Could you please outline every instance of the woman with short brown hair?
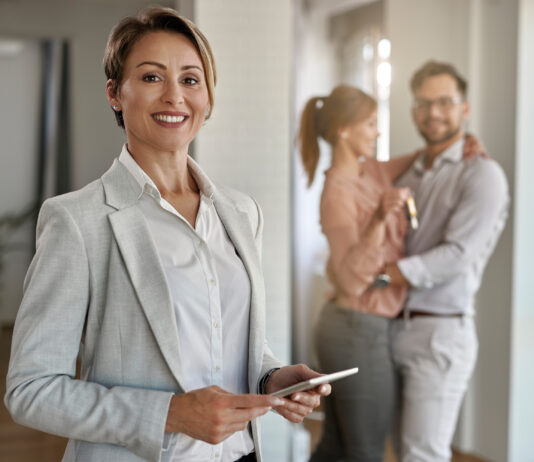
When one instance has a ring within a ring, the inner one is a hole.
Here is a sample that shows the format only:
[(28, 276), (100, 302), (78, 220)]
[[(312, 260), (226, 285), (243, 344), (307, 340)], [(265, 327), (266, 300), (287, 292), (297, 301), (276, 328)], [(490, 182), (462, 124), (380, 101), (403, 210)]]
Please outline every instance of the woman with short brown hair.
[[(189, 146), (213, 109), (214, 63), (208, 42), (193, 24), (170, 9), (152, 8), (115, 26), (106, 49), (107, 98), (127, 139), (118, 158), (102, 177), (78, 191), (47, 200), (42, 207), (37, 228), (37, 250), (26, 279), (24, 295), (15, 326), (5, 402), (16, 422), (69, 438), (63, 462), (180, 462), (199, 460), (252, 462), (261, 459), (258, 417), (272, 408), (290, 421), (299, 422), (319, 404), (319, 396), (329, 394), (329, 384), (308, 392), (295, 393), (286, 399), (273, 397), (270, 393), (319, 374), (302, 365), (282, 367), (265, 342), (265, 302), (260, 254), (263, 220), (258, 204), (248, 195), (213, 183), (188, 154)], [(75, 377), (77, 356), (81, 358), (81, 376)]]

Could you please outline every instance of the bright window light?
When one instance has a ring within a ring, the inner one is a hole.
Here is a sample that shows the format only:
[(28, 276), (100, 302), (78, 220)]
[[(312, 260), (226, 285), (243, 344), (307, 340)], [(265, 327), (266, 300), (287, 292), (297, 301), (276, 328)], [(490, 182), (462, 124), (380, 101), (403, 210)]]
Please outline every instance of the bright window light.
[(391, 53), (391, 42), (387, 39), (383, 39), (379, 41), (378, 46), (378, 53), (380, 58), (385, 59), (389, 58)]
[(385, 87), (389, 87), (391, 84), (391, 67), (390, 63), (386, 62), (383, 62), (378, 65), (377, 70), (377, 81), (379, 85)]

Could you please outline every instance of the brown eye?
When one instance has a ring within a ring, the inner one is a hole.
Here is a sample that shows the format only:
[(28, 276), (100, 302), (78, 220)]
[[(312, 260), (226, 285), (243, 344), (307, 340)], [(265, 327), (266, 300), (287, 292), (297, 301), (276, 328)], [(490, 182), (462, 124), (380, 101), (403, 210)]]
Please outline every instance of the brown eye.
[(198, 84), (199, 81), (196, 78), (192, 77), (188, 77), (182, 80), (184, 84), (192, 86)]
[(145, 74), (142, 78), (143, 81), (148, 82), (157, 82), (161, 80), (157, 75), (153, 74)]

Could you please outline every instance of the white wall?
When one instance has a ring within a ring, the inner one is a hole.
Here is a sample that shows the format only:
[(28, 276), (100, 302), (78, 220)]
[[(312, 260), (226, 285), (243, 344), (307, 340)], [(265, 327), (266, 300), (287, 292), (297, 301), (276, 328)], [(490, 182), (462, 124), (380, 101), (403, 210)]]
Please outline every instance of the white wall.
[(411, 95), (409, 84), (412, 73), (425, 62), (430, 59), (437, 59), (453, 63), (465, 75), (468, 69), (468, 36), (467, 23), (469, 8), (469, 1), (463, 0), (404, 0), (400, 2), (396, 0), (385, 0), (385, 13), (386, 33), (392, 44), (391, 54), (392, 76), (390, 103), (390, 151), (392, 157), (404, 153), (412, 151), (423, 144), (415, 129), (410, 115)]
[(503, 166), (509, 180), (512, 197), (512, 205), (510, 218), (486, 271), (481, 289), (477, 298), (477, 322), (480, 346), (479, 358), (469, 397), (473, 409), (472, 448), (482, 455), (497, 461), (506, 460), (510, 442), (508, 438), (509, 412), (511, 341), (512, 282), (516, 276), (512, 270), (513, 240), (516, 212), (515, 194), (515, 145), (517, 58), (517, 33), (518, 17), (516, 0), (491, 2), (480, 1), (478, 11), (480, 22), (480, 34), (471, 40), (480, 40), (479, 53), (471, 58), (478, 69), (479, 79), (473, 83), (478, 87), (479, 109), (478, 120), (479, 126), (477, 131), (486, 145), (489, 153)]
[[(391, 150), (392, 154), (406, 152), (423, 144), (414, 130), (409, 113), (411, 98), (408, 83), (412, 72), (430, 58), (451, 62), (468, 78), (470, 85), (470, 98), (474, 103), (470, 126), (483, 141), (490, 155), (502, 165), (508, 177), (512, 194), (514, 190), (516, 87), (516, 31), (518, 20), (517, 1), (445, 0), (406, 0), (402, 2), (391, 0), (387, 2), (388, 34), (392, 44), (393, 79), (391, 105)], [(513, 234), (514, 230), (514, 207), (511, 216), (485, 274), (483, 283), (477, 298), (477, 324), (480, 344), (479, 359), (466, 400), (457, 442), (463, 449), (476, 452), (490, 460), (507, 461), (509, 412), (510, 362), (510, 336)]]
[(324, 178), (323, 172), (330, 166), (329, 147), (325, 142), (321, 146), (322, 154), (318, 165), (314, 182), (310, 188), (307, 187), (307, 177), (303, 169), (296, 140), (302, 111), (308, 99), (314, 96), (325, 96), (329, 94), (336, 82), (337, 65), (334, 46), (329, 35), (329, 24), (330, 14), (328, 10), (316, 6), (312, 8), (306, 6), (306, 2), (296, 0), (295, 25), (294, 103), (296, 108), (292, 120), (292, 132), (294, 136), (294, 142), (292, 146), (293, 172), (293, 256), (293, 354), (296, 361), (315, 365), (312, 337), (313, 326), (324, 300), (325, 285), (324, 270), (329, 247), (321, 231), (319, 220), (319, 204)]
[(511, 349), (512, 353), (510, 395), (510, 423), (508, 431), (509, 444), (508, 462), (521, 462), (532, 458), (532, 431), (534, 420), (534, 400), (531, 395), (534, 388), (534, 371), (532, 364), (534, 349), (534, 286), (532, 282), (532, 263), (534, 255), (534, 215), (531, 210), (534, 199), (534, 184), (531, 179), (534, 169), (534, 133), (532, 129), (534, 121), (534, 90), (532, 86), (534, 79), (534, 28), (534, 0), (519, 0), (518, 53), (517, 122), (516, 164), (515, 169), (516, 185), (515, 189), (514, 264), (513, 306), (511, 331), (512, 341)]
[[(290, 104), (292, 5), (285, 0), (263, 1), (219, 0), (203, 0), (195, 3), (194, 20), (209, 40), (214, 52), (218, 71), (218, 83), (216, 88), (214, 114), (199, 134), (195, 148), (197, 160), (213, 179), (251, 194), (262, 206), (265, 221), (263, 247), (263, 262), (267, 300), (267, 335), (270, 346), (282, 361), (290, 361)], [(263, 418), (263, 447), (267, 461), (287, 461), (289, 447), (288, 423), (279, 416), (272, 413)]]

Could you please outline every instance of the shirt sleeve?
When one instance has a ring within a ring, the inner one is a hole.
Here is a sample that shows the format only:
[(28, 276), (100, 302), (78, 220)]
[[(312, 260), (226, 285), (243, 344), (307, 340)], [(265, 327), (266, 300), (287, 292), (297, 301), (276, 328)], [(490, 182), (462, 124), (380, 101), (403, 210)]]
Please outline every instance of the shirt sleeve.
[(325, 188), (321, 202), (321, 224), (323, 232), (327, 238), (330, 249), (330, 259), (327, 272), (337, 290), (349, 296), (359, 296), (366, 290), (373, 281), (375, 276), (384, 265), (384, 247), (373, 245), (364, 238), (367, 230), (362, 222), (363, 218), (361, 211), (359, 211), (356, 198), (341, 187), (329, 187)]
[(473, 165), (467, 169), (462, 179), (460, 200), (449, 219), (440, 244), (423, 253), (398, 260), (398, 268), (414, 288), (430, 288), (463, 272), (467, 266), (486, 259), (492, 251), (506, 222), (509, 204), (509, 196), (506, 178), (503, 171), (495, 161), (475, 159)]

